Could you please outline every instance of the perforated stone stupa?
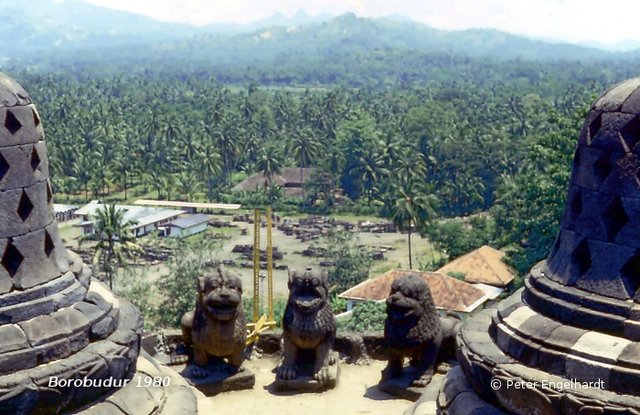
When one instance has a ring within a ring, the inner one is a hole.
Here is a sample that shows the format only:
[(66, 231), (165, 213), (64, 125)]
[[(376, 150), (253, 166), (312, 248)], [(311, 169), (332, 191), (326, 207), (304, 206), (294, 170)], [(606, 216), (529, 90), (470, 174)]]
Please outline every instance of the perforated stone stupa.
[(498, 310), (486, 310), (468, 322), (458, 337), (460, 367), (450, 372), (433, 412), (454, 415), (485, 414), (640, 414), (640, 161), (640, 79), (632, 79), (614, 86), (594, 102), (587, 116), (578, 141), (565, 211), (556, 242), (548, 258), (533, 268), (525, 281), (525, 287), (499, 305)]
[[(92, 278), (90, 268), (75, 254), (66, 250), (60, 237), (54, 215), (46, 149), (40, 116), (28, 95), (18, 84), (4, 74), (0, 74), (0, 414), (44, 414), (63, 413), (78, 410), (90, 413), (126, 414), (197, 413), (196, 397), (175, 372), (165, 370), (148, 360), (138, 359), (142, 322), (138, 310), (126, 301), (117, 299), (103, 284)], [(147, 388), (136, 386), (151, 384), (148, 379), (170, 377), (171, 388)], [(129, 386), (122, 388), (125, 378)]]

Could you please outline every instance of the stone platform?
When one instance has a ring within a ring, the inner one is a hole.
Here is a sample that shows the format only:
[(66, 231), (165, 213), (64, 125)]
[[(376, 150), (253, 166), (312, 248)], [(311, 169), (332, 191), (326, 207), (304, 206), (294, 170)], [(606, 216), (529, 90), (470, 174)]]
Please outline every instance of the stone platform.
[[(276, 378), (273, 384), (274, 390), (279, 391), (313, 392), (318, 392), (334, 388), (337, 386), (339, 375), (339, 357), (337, 352), (333, 351), (329, 359), (330, 361), (328, 371), (329, 381), (325, 383), (321, 383), (309, 375), (305, 374), (305, 369), (296, 379), (290, 380), (284, 380), (277, 377)], [(310, 370), (306, 370), (308, 373)]]
[(225, 364), (210, 365), (208, 376), (200, 378), (192, 376), (193, 364), (189, 364), (179, 372), (189, 384), (197, 389), (206, 396), (214, 396), (220, 393), (224, 392), (248, 389), (252, 389), (255, 384), (255, 374), (248, 369), (242, 368), (238, 371)]

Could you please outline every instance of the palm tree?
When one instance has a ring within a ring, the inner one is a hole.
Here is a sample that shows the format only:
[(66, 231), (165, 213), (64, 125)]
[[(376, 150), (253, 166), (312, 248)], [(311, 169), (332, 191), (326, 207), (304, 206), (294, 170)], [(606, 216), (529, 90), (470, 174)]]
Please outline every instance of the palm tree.
[[(281, 172), (282, 164), (280, 156), (275, 146), (268, 146), (263, 149), (256, 163), (256, 167), (262, 172), (265, 179), (265, 187), (268, 187), (270, 195), (272, 193), (273, 176), (278, 174)], [(273, 203), (271, 196), (269, 198), (269, 204)]]
[(291, 144), (291, 151), (300, 167), (300, 177), (302, 189), (302, 197), (304, 200), (304, 191), (303, 168), (308, 166), (318, 155), (321, 149), (320, 145), (310, 129), (306, 129), (296, 134)]
[(131, 226), (135, 225), (134, 221), (124, 219), (125, 210), (118, 208), (112, 204), (99, 208), (92, 219), (94, 231), (94, 235), (86, 236), (81, 237), (80, 242), (90, 239), (96, 239), (95, 253), (93, 259), (94, 264), (100, 264), (108, 279), (110, 289), (113, 290), (113, 277), (116, 263), (122, 267), (126, 266), (125, 258), (135, 252), (140, 253), (144, 253), (141, 247), (134, 242), (135, 237), (132, 235)]
[(426, 188), (416, 179), (399, 180), (395, 192), (395, 202), (391, 210), (393, 221), (400, 231), (407, 230), (408, 240), (409, 269), (412, 269), (412, 254), (411, 235), (414, 224), (417, 229), (423, 229), (426, 224), (435, 216), (438, 200), (435, 195), (428, 193)]

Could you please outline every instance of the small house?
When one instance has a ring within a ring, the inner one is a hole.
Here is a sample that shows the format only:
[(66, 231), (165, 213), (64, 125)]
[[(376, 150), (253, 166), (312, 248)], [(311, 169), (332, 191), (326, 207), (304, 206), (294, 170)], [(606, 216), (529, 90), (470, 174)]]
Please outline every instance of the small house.
[(176, 219), (165, 226), (165, 236), (176, 237), (181, 238), (196, 234), (205, 231), (208, 225), (209, 217), (204, 214), (195, 214)]
[(453, 312), (462, 317), (471, 313), (480, 308), (489, 299), (484, 291), (465, 282), (436, 272), (428, 272), (394, 269), (374, 278), (365, 281), (345, 291), (337, 296), (347, 300), (347, 311), (352, 310), (353, 306), (359, 302), (368, 301), (385, 301), (389, 294), (392, 285), (395, 280), (406, 275), (416, 275), (423, 279), (429, 287), (436, 307), (442, 314)]

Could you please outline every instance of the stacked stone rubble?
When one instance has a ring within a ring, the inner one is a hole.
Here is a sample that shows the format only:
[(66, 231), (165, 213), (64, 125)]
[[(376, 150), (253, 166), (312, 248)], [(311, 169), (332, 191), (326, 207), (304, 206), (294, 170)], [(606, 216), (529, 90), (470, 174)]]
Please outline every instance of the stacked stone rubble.
[(588, 114), (577, 145), (566, 207), (557, 239), (548, 258), (533, 268), (525, 280), (525, 287), (500, 304), (496, 310), (486, 310), (468, 321), (458, 337), (460, 368), (450, 372), (437, 401), (437, 412), (444, 414), (640, 414), (640, 158), (640, 79), (631, 79), (615, 86), (595, 101)]

